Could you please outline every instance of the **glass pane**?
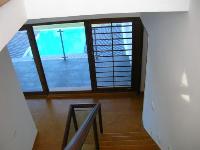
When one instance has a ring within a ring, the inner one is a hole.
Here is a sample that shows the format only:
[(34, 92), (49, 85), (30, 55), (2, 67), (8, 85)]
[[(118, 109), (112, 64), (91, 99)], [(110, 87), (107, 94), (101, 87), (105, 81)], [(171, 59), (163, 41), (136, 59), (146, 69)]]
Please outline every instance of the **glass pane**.
[(90, 90), (91, 88), (89, 69), (87, 54), (86, 40), (85, 33), (84, 23), (69, 23), (65, 24), (55, 24), (51, 25), (35, 26), (34, 30), (37, 43), (43, 66), (47, 81), (50, 91), (69, 91), (86, 90)]
[(96, 24), (92, 24), (92, 34), (94, 51), (95, 59), (96, 74), (97, 82), (97, 87), (100, 88), (124, 87), (131, 87), (131, 80), (132, 54), (132, 33), (133, 27), (132, 22), (118, 22), (116, 23)]
[(27, 31), (19, 31), (8, 44), (7, 46), (14, 68), (16, 72), (17, 77), (20, 83), (21, 87), (24, 92), (29, 92), (42, 91), (42, 89), (38, 74), (33, 58), (33, 57), (30, 45), (27, 34)]
[(93, 127), (91, 127), (86, 139), (83, 145), (81, 150), (96, 150), (94, 138), (94, 134)]

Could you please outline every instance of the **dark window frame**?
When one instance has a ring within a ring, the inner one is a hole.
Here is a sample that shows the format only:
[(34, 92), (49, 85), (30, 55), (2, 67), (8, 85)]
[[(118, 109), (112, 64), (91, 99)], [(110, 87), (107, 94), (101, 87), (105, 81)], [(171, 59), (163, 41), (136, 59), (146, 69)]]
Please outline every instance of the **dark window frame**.
[[(57, 95), (64, 95), (74, 93), (80, 94), (85, 93), (92, 93), (119, 92), (136, 91), (139, 95), (140, 91), (141, 75), (142, 59), (143, 31), (143, 27), (141, 19), (138, 17), (126, 17), (124, 18), (109, 18), (93, 19), (73, 20), (69, 21), (69, 20), (66, 21), (62, 19), (61, 20), (57, 19), (44, 19), (44, 21), (39, 20), (41, 19), (31, 20), (29, 21), (20, 28), (20, 32), (22, 30), (27, 30), (27, 32), (30, 44), (34, 58), (34, 60), (36, 67), (40, 80), (43, 91), (41, 92), (24, 92), (25, 97), (28, 98), (52, 97), (54, 94)], [(79, 22), (84, 22), (86, 35), (86, 42), (88, 49), (88, 59), (90, 75), (91, 84), (92, 90), (80, 91), (49, 91), (48, 85), (47, 82), (38, 49), (33, 29), (33, 26), (49, 25), (56, 24), (73, 23), (77, 23)], [(90, 34), (91, 36), (91, 28), (90, 26), (92, 22), (93, 24), (97, 23), (120, 22), (131, 22), (129, 21), (133, 22), (133, 26), (132, 32), (134, 32), (132, 39), (132, 49), (135, 49), (132, 54), (132, 60), (134, 65), (132, 65), (132, 77), (131, 81), (132, 88), (104, 88), (100, 90), (97, 90), (96, 86), (97, 82), (96, 81), (96, 77), (94, 67), (92, 62), (94, 58), (92, 57), (92, 53), (91, 48), (92, 50), (91, 42), (92, 40)]]

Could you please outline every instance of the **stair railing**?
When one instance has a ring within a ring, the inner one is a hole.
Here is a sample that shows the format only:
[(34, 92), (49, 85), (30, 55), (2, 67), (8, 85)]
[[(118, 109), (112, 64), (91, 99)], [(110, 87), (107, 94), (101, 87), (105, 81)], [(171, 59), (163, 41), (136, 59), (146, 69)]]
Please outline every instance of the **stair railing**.
[[(98, 114), (99, 122), (98, 120), (99, 124), (100, 133), (102, 134), (103, 132), (102, 115), (101, 110), (101, 104), (99, 103), (95, 104), (74, 104), (70, 105), (69, 109), (68, 114), (66, 125), (63, 142), (62, 149), (63, 150), (80, 150), (82, 147), (87, 137), (92, 126), (93, 126), (94, 138), (95, 142), (95, 146), (96, 150), (99, 150), (99, 145), (98, 132), (97, 123), (96, 119)], [(90, 112), (80, 127), (79, 129), (78, 126), (76, 115), (75, 112), (75, 108), (92, 108)], [(72, 118), (73, 120), (74, 127), (76, 132), (72, 139), (71, 139), (69, 143), (68, 144), (68, 139), (70, 130), (70, 126), (71, 122)]]

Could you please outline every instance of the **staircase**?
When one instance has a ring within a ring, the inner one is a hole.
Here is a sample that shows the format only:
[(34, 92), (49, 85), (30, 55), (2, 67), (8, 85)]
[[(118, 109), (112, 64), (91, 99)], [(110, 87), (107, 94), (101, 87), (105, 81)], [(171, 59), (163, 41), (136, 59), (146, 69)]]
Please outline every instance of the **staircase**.
[[(118, 132), (117, 133), (114, 129), (112, 132), (108, 132), (112, 130), (106, 130), (106, 132), (103, 132), (103, 128), (101, 110), (101, 106), (98, 102), (97, 104), (72, 104), (69, 110), (68, 116), (63, 145), (63, 150), (75, 150), (79, 149), (86, 150), (95, 150), (93, 149), (100, 150), (154, 150), (160, 150), (158, 146), (156, 144), (148, 134), (143, 128), (137, 128), (135, 131), (131, 130), (131, 131), (127, 129), (127, 131), (118, 130)], [(72, 134), (72, 140), (71, 138), (70, 143), (67, 144), (67, 140), (70, 134), (69, 135), (71, 120), (73, 120), (74, 124), (74, 129), (77, 130), (75, 135), (73, 136)], [(87, 108), (92, 106), (92, 110), (86, 113), (84, 109), (84, 113), (80, 108)], [(79, 124), (78, 125), (77, 118), (79, 118), (79, 122), (81, 119), (83, 123)], [(75, 107), (79, 114), (75, 113)], [(110, 128), (114, 128), (114, 125), (110, 127)], [(87, 116), (86, 119), (82, 116)], [(98, 113), (98, 119), (96, 117)], [(80, 126), (79, 128), (77, 127)], [(98, 120), (98, 124), (97, 121)]]
[(104, 133), (100, 138), (100, 149), (103, 150), (159, 150), (158, 146), (155, 143), (149, 136), (148, 134), (143, 132), (144, 131), (137, 131), (137, 132), (119, 133)]

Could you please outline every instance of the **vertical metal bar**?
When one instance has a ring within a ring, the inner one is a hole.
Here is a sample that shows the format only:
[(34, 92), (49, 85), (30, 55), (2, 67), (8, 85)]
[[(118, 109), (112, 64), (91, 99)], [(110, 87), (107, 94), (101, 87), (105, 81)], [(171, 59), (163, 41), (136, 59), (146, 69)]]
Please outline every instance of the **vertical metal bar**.
[(112, 45), (112, 58), (113, 68), (112, 66), (113, 70), (113, 87), (115, 87), (115, 70), (114, 65), (115, 67), (114, 63), (115, 65), (114, 60), (114, 53), (113, 48), (114, 50), (113, 45), (113, 28), (112, 30), (113, 26), (113, 24), (111, 21), (111, 31)]
[(99, 144), (98, 133), (97, 126), (96, 119), (95, 117), (93, 124), (93, 126), (94, 138), (95, 142), (96, 150), (99, 150)]
[[(94, 28), (94, 39), (93, 39), (95, 43), (96, 46), (97, 44), (96, 41), (96, 28)], [(96, 59), (98, 59), (97, 53), (96, 49), (97, 51), (96, 47), (95, 45), (95, 48), (94, 50), (96, 51), (95, 54)]]
[(30, 43), (31, 51), (32, 49), (33, 58), (35, 62), (38, 73), (41, 83), (41, 85), (43, 89), (44, 94), (48, 94), (49, 92), (49, 90), (47, 82), (44, 71), (42, 63), (38, 49), (37, 44), (34, 33), (33, 27), (30, 24), (28, 27), (27, 25), (27, 30), (28, 38)]
[(91, 25), (89, 21), (85, 21), (84, 23), (85, 27), (86, 40), (87, 46), (88, 62), (89, 63), (90, 75), (91, 83), (92, 91), (96, 91), (97, 87), (96, 74), (95, 62), (94, 53), (93, 44), (92, 33), (92, 29)]
[(64, 46), (62, 34), (62, 32), (63, 32), (60, 28), (59, 31), (56, 32), (59, 32), (61, 41), (62, 49), (63, 54), (65, 62), (66, 60), (65, 50)]

